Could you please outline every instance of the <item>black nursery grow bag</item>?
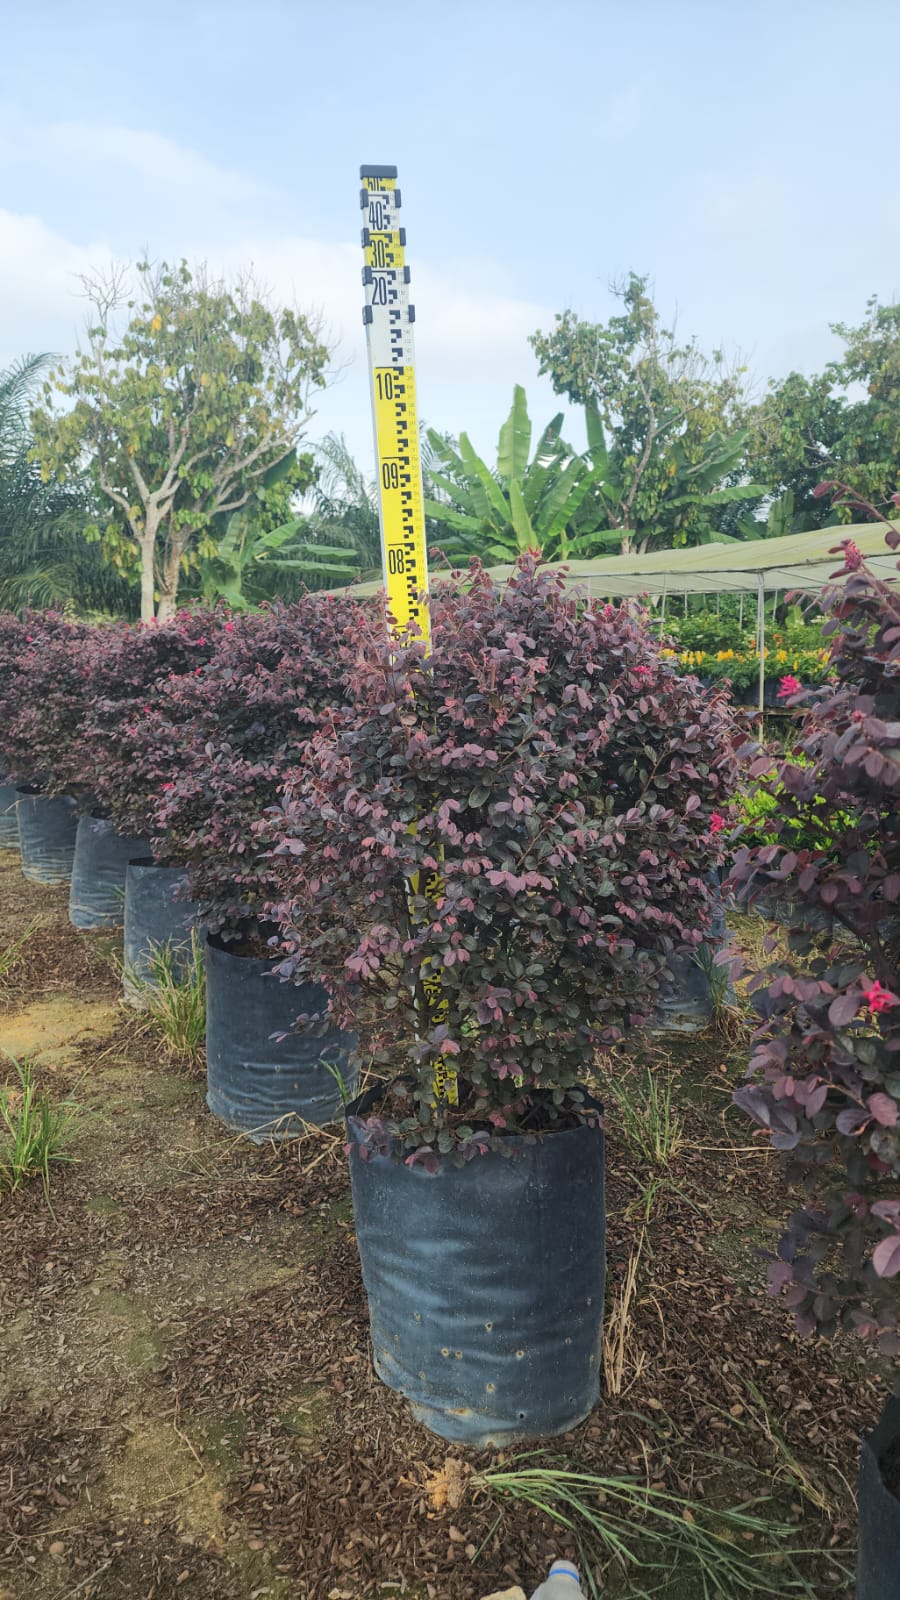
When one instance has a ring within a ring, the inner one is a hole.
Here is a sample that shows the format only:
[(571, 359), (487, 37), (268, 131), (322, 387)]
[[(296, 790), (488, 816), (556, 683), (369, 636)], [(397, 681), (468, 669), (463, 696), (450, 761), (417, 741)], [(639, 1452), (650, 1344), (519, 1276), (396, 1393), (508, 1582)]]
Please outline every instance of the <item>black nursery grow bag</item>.
[(228, 1128), (256, 1139), (297, 1137), (304, 1123), (322, 1126), (340, 1116), (343, 1100), (331, 1067), (337, 1068), (348, 1094), (355, 1091), (357, 1072), (351, 1060), (357, 1038), (324, 1022), (307, 1024), (292, 1032), (297, 1017), (324, 1012), (327, 995), (317, 984), (297, 985), (281, 981), (274, 971), (277, 961), (235, 954), (219, 936), (206, 935), (207, 998), (207, 1105)]
[[(724, 905), (717, 878), (712, 886), (712, 907), (709, 933), (704, 945), (708, 965), (690, 951), (669, 955), (667, 962), (672, 981), (666, 980), (660, 990), (652, 1026), (654, 1031), (692, 1033), (702, 1031), (708, 1024), (714, 1012), (715, 1005), (708, 966), (715, 967), (715, 959), (727, 943), (727, 930)], [(716, 968), (728, 997), (733, 998), (733, 991), (723, 968)]]
[(0, 775), (0, 848), (15, 849), (19, 848), (19, 839), (17, 815), (16, 810), (17, 788)]
[(84, 930), (119, 926), (123, 923), (126, 868), (129, 861), (150, 847), (147, 841), (117, 835), (109, 821), (90, 814), (81, 817), (78, 824), (72, 872), (69, 905), (69, 919), (76, 928)]
[(168, 950), (174, 977), (181, 978), (192, 960), (191, 933), (198, 921), (198, 907), (194, 902), (180, 896), (187, 877), (183, 868), (159, 866), (150, 856), (141, 856), (128, 862), (125, 875), (124, 935), (124, 970), (123, 983), (125, 998), (133, 1004), (141, 1004), (142, 987), (152, 982), (152, 958), (154, 951)]
[(70, 881), (76, 843), (77, 817), (74, 800), (66, 796), (50, 797), (33, 788), (19, 788), (16, 807), (23, 875), (31, 881), (46, 885), (62, 884)]
[(533, 1144), (513, 1135), (509, 1155), (493, 1149), (460, 1166), (445, 1158), (434, 1173), (404, 1163), (397, 1147), (390, 1155), (365, 1149), (361, 1119), (376, 1111), (385, 1091), (382, 1084), (347, 1107), (351, 1179), (357, 1238), (369, 1308), (375, 1369), (382, 1381), (409, 1399), (416, 1419), (442, 1438), (485, 1449), (556, 1435), (573, 1428), (591, 1412), (599, 1396), (605, 1263), (604, 1142), (600, 1123), (547, 1134)]
[(856, 1600), (900, 1600), (900, 1501), (885, 1482), (884, 1463), (889, 1453), (897, 1457), (892, 1469), (895, 1480), (900, 1478), (900, 1399), (890, 1398), (876, 1429), (862, 1441), (858, 1502), (859, 1540)]

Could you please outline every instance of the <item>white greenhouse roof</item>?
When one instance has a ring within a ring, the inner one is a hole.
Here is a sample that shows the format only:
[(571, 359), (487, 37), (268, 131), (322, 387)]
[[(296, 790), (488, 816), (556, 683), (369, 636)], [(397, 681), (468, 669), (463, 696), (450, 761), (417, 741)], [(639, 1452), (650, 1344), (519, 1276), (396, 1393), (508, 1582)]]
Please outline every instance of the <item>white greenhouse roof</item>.
[[(758, 591), (820, 591), (841, 565), (841, 558), (828, 553), (844, 539), (851, 538), (867, 558), (867, 564), (880, 576), (896, 580), (900, 552), (891, 552), (885, 544), (885, 525), (869, 523), (834, 527), (776, 538), (747, 541), (731, 541), (637, 555), (605, 557), (547, 564), (566, 568), (568, 583), (598, 598), (647, 594), (653, 596)], [(489, 568), (493, 580), (503, 583), (515, 569), (510, 565)], [(382, 588), (379, 582), (351, 586), (358, 595), (375, 594)], [(439, 583), (449, 575), (432, 567), (431, 583)], [(900, 532), (900, 521), (891, 524)]]

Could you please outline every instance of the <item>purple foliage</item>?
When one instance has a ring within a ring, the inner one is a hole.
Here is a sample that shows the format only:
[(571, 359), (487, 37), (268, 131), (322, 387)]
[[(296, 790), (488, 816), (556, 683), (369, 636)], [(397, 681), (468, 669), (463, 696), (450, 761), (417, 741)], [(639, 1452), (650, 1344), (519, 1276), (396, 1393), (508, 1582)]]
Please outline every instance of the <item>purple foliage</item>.
[[(336, 1017), (361, 1028), (366, 1047), (389, 1074), (411, 1078), (409, 1116), (397, 1124), (408, 1150), (483, 1149), (480, 1129), (533, 1128), (536, 1103), (555, 1105), (557, 1121), (580, 1111), (578, 1088), (595, 1047), (609, 1045), (654, 1001), (669, 953), (697, 945), (707, 927), (709, 873), (721, 858), (711, 816), (728, 799), (736, 779), (732, 718), (724, 697), (680, 676), (664, 661), (639, 615), (568, 596), (561, 581), (524, 558), (510, 584), (498, 590), (476, 564), (463, 585), (441, 587), (432, 599), (433, 654), (425, 661), (420, 642), (390, 643), (379, 615), (360, 626), (351, 708), (318, 731), (259, 835), (272, 841), (287, 970), (325, 982)], [(445, 1018), (421, 1031), (421, 968), (425, 959), (441, 974)], [(460, 1075), (460, 1112), (452, 1115), (432, 1104), (434, 1069), (444, 1063)], [(426, 899), (424, 881), (440, 874), (438, 897)]]
[(258, 613), (235, 616), (221, 631), (215, 656), (201, 673), (163, 684), (149, 717), (137, 724), (137, 734), (153, 751), (166, 751), (168, 771), (152, 770), (156, 793), (148, 799), (149, 827), (158, 859), (188, 865), (191, 895), (199, 901), (204, 919), (212, 929), (231, 931), (245, 921), (259, 917), (272, 893), (271, 870), (253, 830), (313, 731), (330, 720), (332, 708), (342, 702), (345, 659), (358, 630), (359, 606), (352, 600), (312, 594), (290, 605), (274, 605)]
[[(900, 1353), (900, 791), (900, 589), (873, 576), (854, 544), (842, 544), (844, 581), (826, 594), (835, 685), (805, 694), (799, 746), (808, 763), (778, 762), (779, 811), (766, 821), (778, 842), (738, 852), (731, 879), (745, 896), (772, 884), (805, 915), (809, 929), (825, 924), (828, 932), (792, 931), (789, 950), (754, 980), (756, 1003), (763, 1017), (746, 1085), (734, 1099), (770, 1135), (773, 1146), (786, 1153), (790, 1177), (806, 1181), (810, 1204), (792, 1217), (769, 1281), (772, 1293), (783, 1293), (803, 1334), (854, 1327), (888, 1356)], [(815, 840), (824, 809), (830, 824), (819, 845), (792, 848), (792, 839)], [(758, 762), (759, 773), (772, 768), (769, 754)]]

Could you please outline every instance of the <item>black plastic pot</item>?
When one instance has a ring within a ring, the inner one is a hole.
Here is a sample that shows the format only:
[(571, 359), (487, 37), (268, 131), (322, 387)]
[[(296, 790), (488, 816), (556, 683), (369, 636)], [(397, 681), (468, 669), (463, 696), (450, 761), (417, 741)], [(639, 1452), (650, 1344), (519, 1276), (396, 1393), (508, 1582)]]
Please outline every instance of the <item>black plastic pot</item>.
[[(900, 1501), (885, 1482), (884, 1463), (889, 1453), (900, 1455), (900, 1399), (893, 1398), (888, 1401), (878, 1425), (862, 1442), (858, 1502), (859, 1535), (856, 1600), (900, 1600)], [(896, 1482), (899, 1460), (892, 1464), (892, 1480)]]
[(140, 1007), (143, 997), (142, 988), (152, 981), (151, 957), (154, 951), (166, 947), (170, 953), (174, 977), (182, 976), (192, 960), (191, 932), (198, 922), (198, 908), (195, 902), (178, 897), (186, 878), (184, 868), (159, 866), (149, 855), (128, 861), (125, 877), (124, 938), (124, 973), (123, 982), (125, 999)]
[(18, 788), (16, 808), (23, 874), (30, 881), (46, 885), (62, 884), (71, 880), (78, 820), (74, 800), (68, 797), (49, 797), (32, 788)]
[(16, 810), (17, 788), (0, 775), (0, 849), (19, 849), (18, 824)]
[(750, 899), (740, 897), (737, 908), (744, 912), (756, 914), (789, 930), (802, 930), (812, 933), (830, 933), (833, 927), (833, 918), (826, 908), (812, 906), (804, 902), (796, 902), (778, 893), (777, 885), (767, 885)]
[(357, 1071), (351, 1059), (357, 1038), (324, 1022), (306, 1024), (298, 1031), (291, 1031), (298, 1016), (323, 1012), (327, 998), (324, 989), (314, 984), (298, 985), (282, 982), (274, 972), (276, 961), (235, 954), (219, 936), (206, 936), (207, 991), (207, 1104), (215, 1116), (231, 1129), (257, 1141), (298, 1136), (304, 1124), (323, 1125), (340, 1116), (344, 1100), (329, 1064), (338, 1071), (349, 1095), (356, 1089)]
[[(715, 1009), (715, 1000), (706, 963), (691, 953), (670, 955), (667, 962), (673, 978), (661, 988), (651, 1031), (692, 1033), (701, 1031), (709, 1024)], [(715, 958), (724, 946), (727, 935), (724, 907), (718, 887), (716, 886), (709, 937), (703, 947), (707, 962), (723, 985), (726, 996), (733, 994), (725, 969), (715, 967)]]
[(69, 899), (69, 919), (75, 927), (84, 930), (119, 926), (123, 923), (126, 868), (129, 861), (149, 849), (148, 841), (117, 835), (109, 821), (90, 814), (81, 817), (78, 824)]
[(369, 1308), (375, 1370), (387, 1385), (407, 1397), (416, 1418), (440, 1437), (482, 1449), (558, 1435), (581, 1423), (598, 1401), (605, 1271), (604, 1144), (602, 1128), (584, 1126), (549, 1134), (533, 1144), (511, 1136), (508, 1155), (493, 1149), (461, 1166), (443, 1160), (435, 1174), (404, 1163), (401, 1154), (364, 1152), (359, 1118), (378, 1110), (384, 1087), (367, 1093), (348, 1108), (351, 1180), (357, 1238)]

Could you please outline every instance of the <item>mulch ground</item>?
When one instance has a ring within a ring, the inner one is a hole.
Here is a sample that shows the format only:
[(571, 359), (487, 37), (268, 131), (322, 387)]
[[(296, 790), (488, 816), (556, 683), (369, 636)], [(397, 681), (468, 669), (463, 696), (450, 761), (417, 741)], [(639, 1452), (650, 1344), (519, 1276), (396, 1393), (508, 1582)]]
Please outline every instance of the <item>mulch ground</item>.
[[(71, 1162), (54, 1168), (49, 1206), (39, 1182), (0, 1200), (0, 1600), (164, 1600), (176, 1596), (202, 1600), (351, 1600), (401, 1594), (434, 1600), (472, 1600), (518, 1581), (530, 1594), (553, 1556), (574, 1551), (568, 1535), (541, 1514), (465, 1485), (470, 1475), (503, 1459), (449, 1447), (413, 1422), (404, 1402), (374, 1378), (341, 1141), (327, 1134), (275, 1150), (232, 1139), (205, 1110), (202, 1078), (166, 1062), (157, 1041), (119, 1003), (109, 941), (76, 934), (65, 921), (65, 893), (26, 885), (11, 854), (0, 855), (0, 950), (33, 927), (0, 993), (0, 1040), (33, 1036), (38, 1080), (80, 1106)], [(771, 1495), (777, 1515), (796, 1524), (808, 1594), (844, 1600), (852, 1593), (853, 1497), (859, 1434), (877, 1418), (883, 1385), (850, 1343), (814, 1348), (795, 1339), (784, 1311), (763, 1294), (764, 1262), (788, 1206), (744, 1120), (729, 1108), (747, 1049), (712, 1034), (655, 1041), (640, 1062), (674, 1074), (685, 1145), (646, 1206), (648, 1171), (631, 1153), (608, 1115), (609, 1306), (618, 1300), (630, 1256), (642, 1239), (638, 1286), (629, 1329), (624, 1391), (563, 1439), (546, 1445), (531, 1461), (624, 1473), (714, 1505)], [(611, 1567), (601, 1575), (609, 1594), (640, 1594), (640, 1581)], [(691, 1600), (704, 1592), (687, 1570), (667, 1592)], [(60, 1028), (59, 1004), (68, 997), (72, 1028)]]

